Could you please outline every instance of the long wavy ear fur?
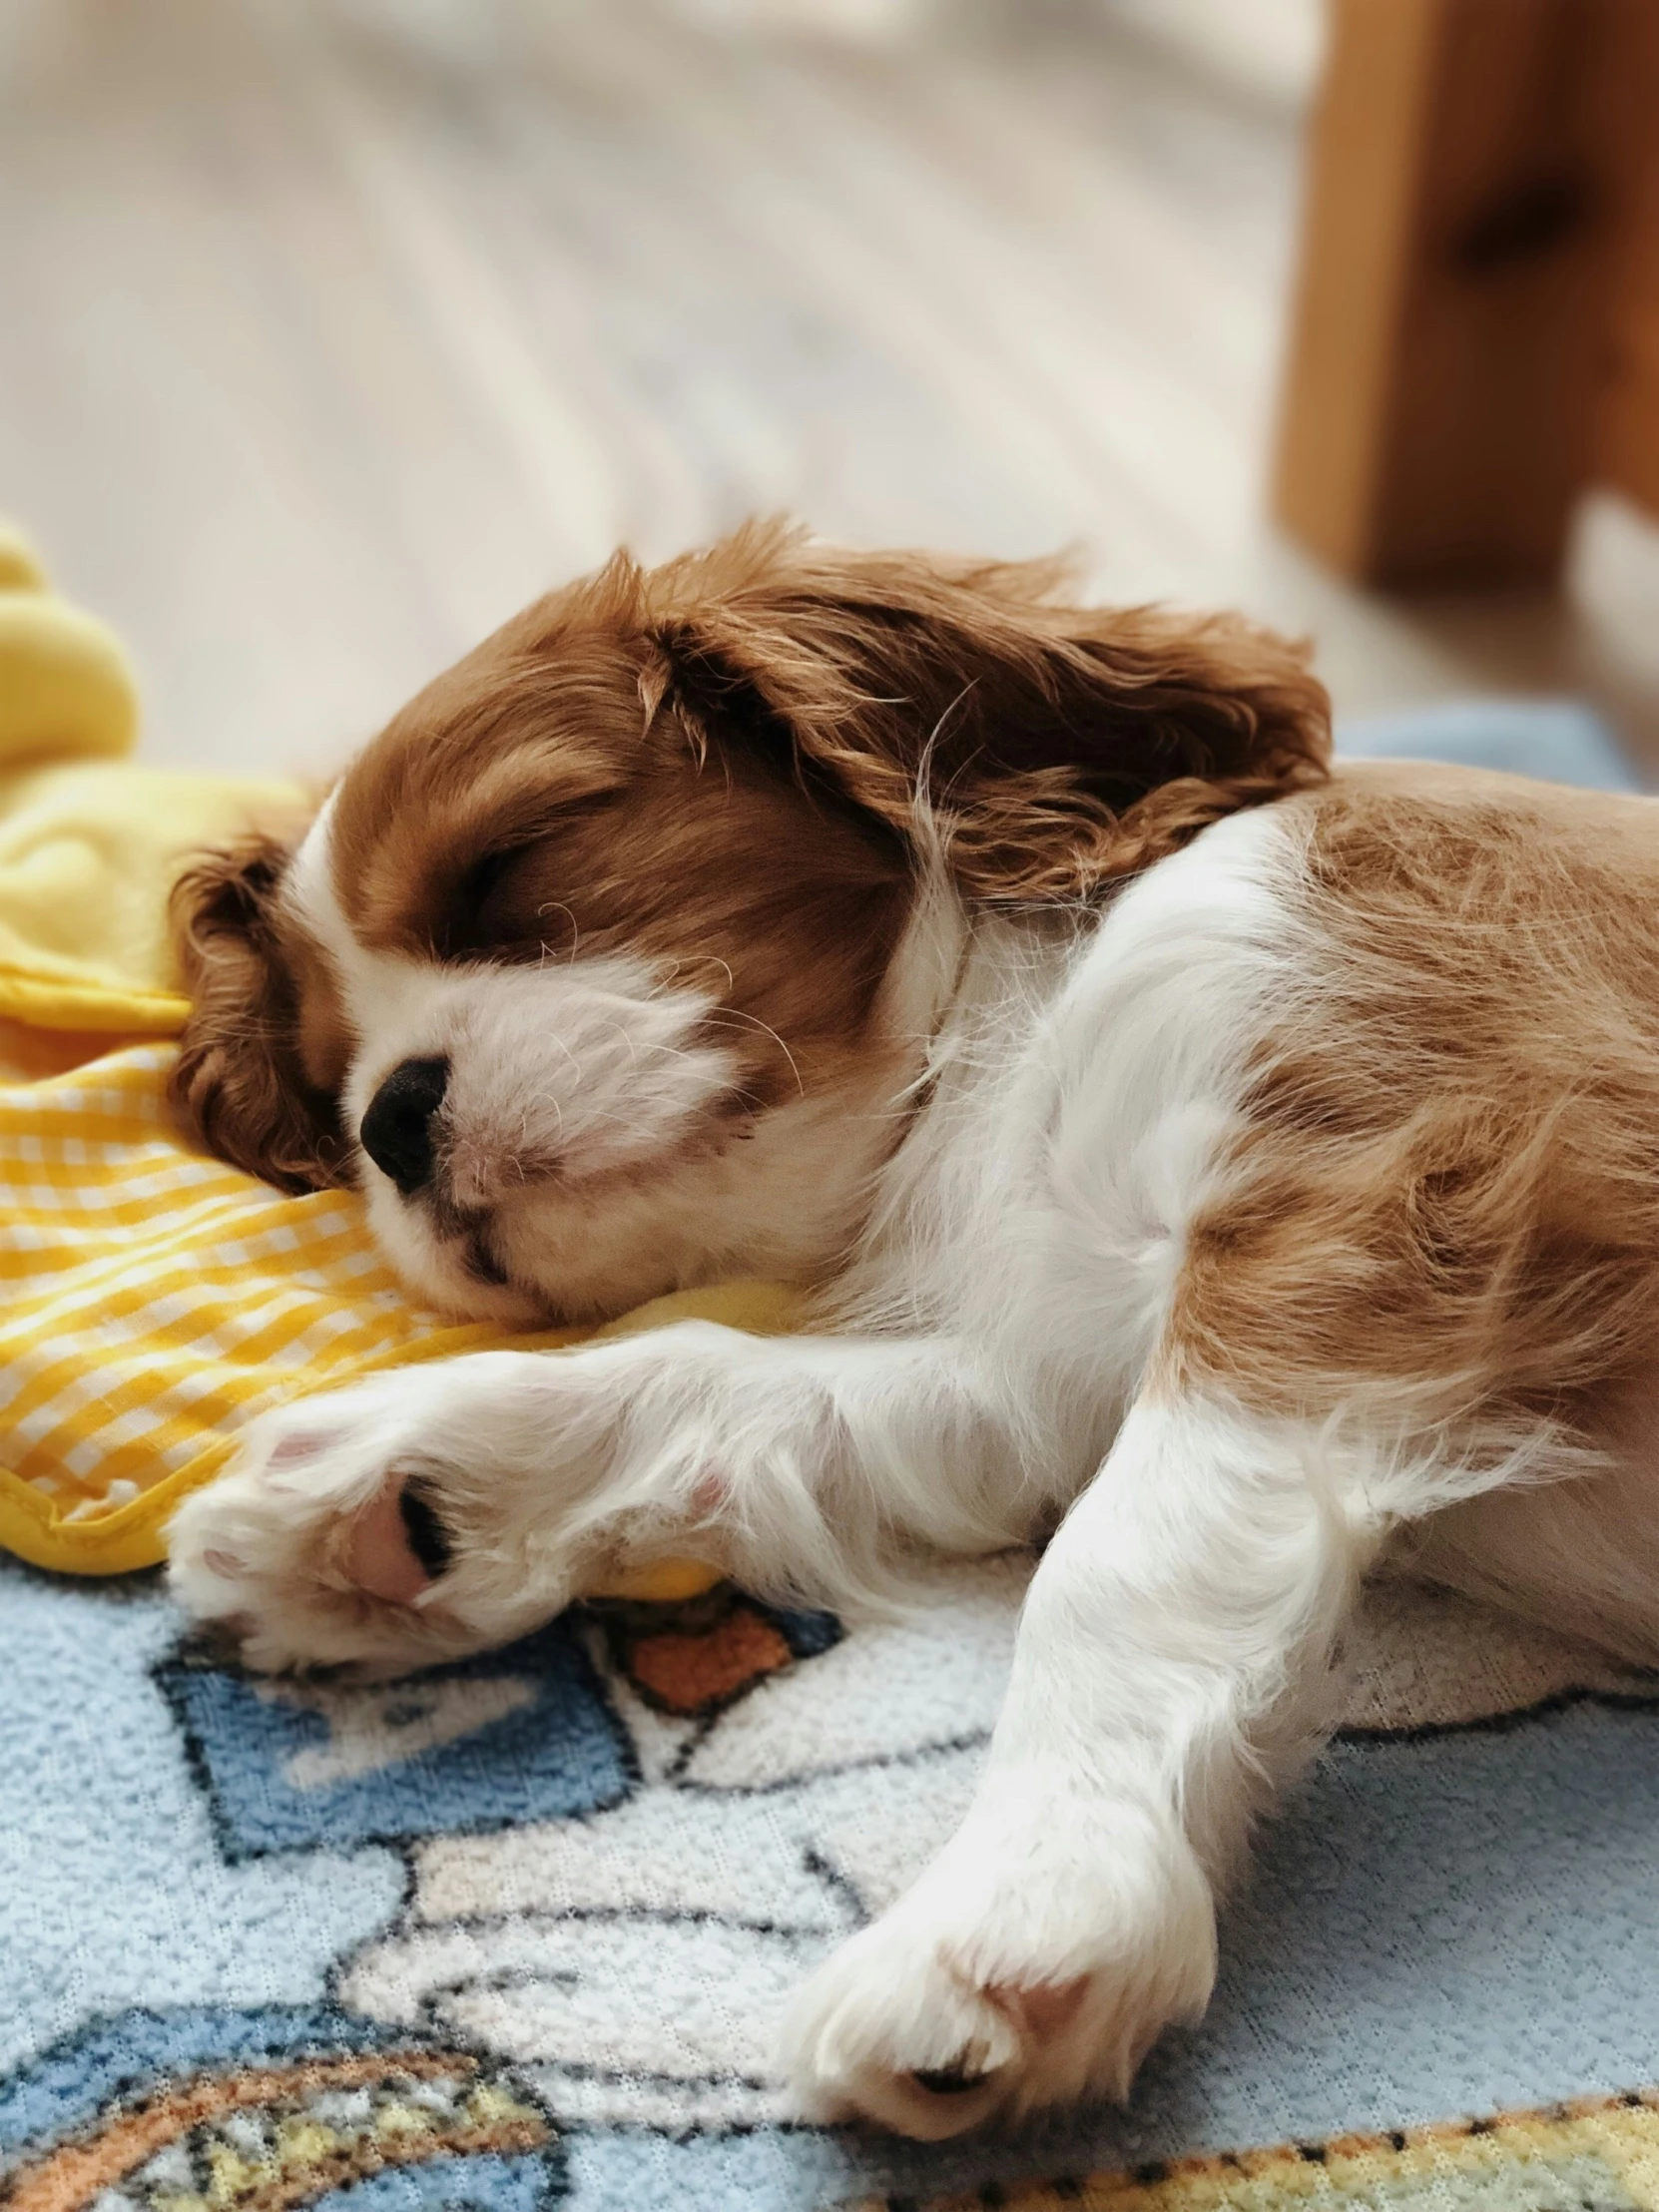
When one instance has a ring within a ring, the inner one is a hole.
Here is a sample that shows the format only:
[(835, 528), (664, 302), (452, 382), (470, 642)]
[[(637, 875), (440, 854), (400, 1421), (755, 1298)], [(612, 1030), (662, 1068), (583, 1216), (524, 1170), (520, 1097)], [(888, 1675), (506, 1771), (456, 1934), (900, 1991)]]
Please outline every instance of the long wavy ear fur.
[(1149, 607), (1121, 611), (1075, 608), (1059, 597), (1068, 575), (1063, 563), (992, 564), (916, 553), (843, 553), (777, 524), (761, 524), (643, 579), (645, 621), (667, 657), (679, 711), (705, 732), (738, 731), (793, 751), (799, 769), (907, 835), (925, 808), (945, 834), (951, 866), (965, 895), (991, 903), (1061, 902), (1083, 898), (1162, 857), (1217, 818), (1324, 780), (1330, 753), (1329, 698), (1308, 669), (1306, 652), (1237, 616), (1191, 617)]
[(272, 919), (272, 906), (289, 852), (275, 837), (255, 836), (226, 851), (204, 855), (181, 876), (173, 891), (172, 910), (180, 966), (193, 1006), (170, 1083), (170, 1099), (180, 1120), (210, 1151), (279, 1189), (295, 1194), (345, 1182), (344, 1151), (331, 1102), (308, 1085), (295, 1043), (295, 993)]

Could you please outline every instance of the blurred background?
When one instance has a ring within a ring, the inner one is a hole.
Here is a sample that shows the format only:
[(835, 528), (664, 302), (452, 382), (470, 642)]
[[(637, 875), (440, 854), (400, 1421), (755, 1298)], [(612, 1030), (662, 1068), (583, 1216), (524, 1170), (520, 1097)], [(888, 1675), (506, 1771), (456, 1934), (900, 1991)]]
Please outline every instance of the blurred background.
[[(1490, 95), (1489, 55), (1444, 46), (1446, 12), (1495, 21), (1479, 0), (0, 0), (0, 507), (33, 531), (64, 589), (117, 626), (140, 664), (152, 761), (249, 770), (326, 770), (422, 681), (524, 601), (626, 542), (649, 558), (706, 538), (753, 511), (792, 510), (834, 537), (1025, 554), (1074, 543), (1099, 595), (1240, 605), (1313, 639), (1344, 713), (1485, 694), (1570, 695), (1596, 704), (1659, 777), (1659, 532), (1596, 381), (1630, 373), (1647, 311), (1609, 307), (1610, 255), (1626, 253), (1630, 197), (1556, 113), (1566, 63), (1545, 37), (1484, 140), (1451, 98), (1458, 70)], [(1564, 438), (1538, 529), (1427, 541), (1388, 519), (1390, 486), (1442, 487), (1499, 417), (1511, 457)], [(1422, 435), (1411, 395), (1423, 328), (1445, 332), (1407, 278), (1434, 244), (1422, 210), (1441, 190), (1464, 197), (1445, 278), (1472, 383), (1430, 365), (1426, 390), (1463, 396)], [(1564, 368), (1553, 352), (1512, 417), (1489, 393), (1546, 326), (1591, 333)], [(1480, 141), (1502, 172), (1449, 178), (1440, 155)], [(1545, 36), (1564, 0), (1499, 0)]]

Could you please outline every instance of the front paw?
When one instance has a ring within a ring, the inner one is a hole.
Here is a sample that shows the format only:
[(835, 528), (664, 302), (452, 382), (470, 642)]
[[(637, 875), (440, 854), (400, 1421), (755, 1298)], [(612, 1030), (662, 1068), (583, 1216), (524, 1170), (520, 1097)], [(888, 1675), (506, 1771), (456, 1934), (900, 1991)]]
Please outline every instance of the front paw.
[(515, 1356), (482, 1355), (470, 1360), (399, 1371), (274, 1411), (254, 1421), (227, 1472), (184, 1502), (169, 1527), (170, 1587), (193, 1616), (224, 1625), (239, 1638), (246, 1663), (261, 1672), (346, 1663), (372, 1674), (395, 1674), (510, 1640), (557, 1612), (573, 1593), (550, 1530), (561, 1471), (550, 1433), (537, 1444), (536, 1418), (546, 1393), (527, 1406), (501, 1362)]
[(1028, 1805), (1014, 1820), (978, 1811), (907, 1895), (830, 1956), (801, 1989), (786, 2021), (781, 2055), (800, 2117), (825, 2123), (861, 2116), (920, 2140), (938, 2140), (985, 2122), (1094, 2096), (1124, 2097), (1146, 2050), (1167, 2025), (1201, 2015), (1216, 1973), (1214, 1910), (1209, 1887), (1180, 1829), (1129, 1806), (1088, 1809), (1060, 1803), (1039, 1819)]

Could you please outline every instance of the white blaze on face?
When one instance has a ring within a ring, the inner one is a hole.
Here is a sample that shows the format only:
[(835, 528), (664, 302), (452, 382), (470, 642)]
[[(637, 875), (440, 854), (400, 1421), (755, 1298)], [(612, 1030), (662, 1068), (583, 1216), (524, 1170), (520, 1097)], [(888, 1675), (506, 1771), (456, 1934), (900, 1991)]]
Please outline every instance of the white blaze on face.
[(451, 974), (426, 969), (401, 1034), (382, 1026), (367, 1032), (356, 1089), (371, 1097), (373, 1084), (403, 1057), (446, 1057), (452, 1070), (443, 1108), (454, 1198), (460, 1205), (491, 1206), (528, 1170), (554, 1169), (575, 1183), (647, 1162), (671, 1150), (732, 1085), (732, 1055), (696, 1039), (712, 1001), (696, 993), (658, 988), (644, 962), (612, 958), (574, 961), (555, 967), (482, 967)]

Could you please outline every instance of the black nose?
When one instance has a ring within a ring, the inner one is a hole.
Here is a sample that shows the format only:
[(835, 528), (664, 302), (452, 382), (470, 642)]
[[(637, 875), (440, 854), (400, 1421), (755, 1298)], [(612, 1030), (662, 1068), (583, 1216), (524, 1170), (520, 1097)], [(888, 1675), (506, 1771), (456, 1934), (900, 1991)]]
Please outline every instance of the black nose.
[(377, 1089), (360, 1123), (359, 1136), (363, 1149), (406, 1197), (430, 1181), (433, 1165), (433, 1123), (447, 1086), (450, 1064), (443, 1058), (405, 1060), (392, 1069)]

